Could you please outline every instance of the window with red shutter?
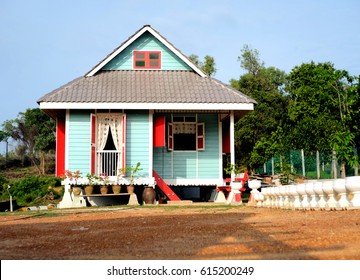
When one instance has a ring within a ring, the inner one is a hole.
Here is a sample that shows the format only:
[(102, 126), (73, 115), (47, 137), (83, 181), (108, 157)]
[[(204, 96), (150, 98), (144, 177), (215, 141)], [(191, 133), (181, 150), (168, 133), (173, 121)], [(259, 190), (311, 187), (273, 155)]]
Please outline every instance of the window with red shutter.
[(161, 69), (161, 51), (134, 51), (133, 54), (133, 68), (136, 69)]
[(205, 150), (205, 123), (197, 123), (197, 116), (186, 116), (172, 115), (172, 121), (174, 122), (168, 124), (168, 150), (181, 151), (197, 151)]

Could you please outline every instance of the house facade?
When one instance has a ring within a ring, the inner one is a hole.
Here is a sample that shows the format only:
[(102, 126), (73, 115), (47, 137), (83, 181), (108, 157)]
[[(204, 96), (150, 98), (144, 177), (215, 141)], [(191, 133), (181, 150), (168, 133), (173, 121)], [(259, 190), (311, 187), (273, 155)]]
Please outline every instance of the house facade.
[[(234, 132), (234, 122), (253, 109), (256, 101), (223, 83), (206, 75), (183, 54), (165, 38), (149, 25), (145, 25), (111, 53), (86, 74), (47, 94), (38, 100), (41, 109), (57, 121), (56, 140), (56, 174), (61, 175), (66, 170), (79, 170), (84, 174), (92, 173), (97, 175), (105, 173), (115, 180), (125, 166), (135, 166), (139, 161), (142, 168), (136, 181), (136, 185), (141, 186), (148, 185), (159, 186), (157, 179), (161, 178), (165, 184), (178, 190), (186, 190), (197, 198), (203, 186), (215, 186), (223, 184), (224, 154), (229, 155), (231, 164), (235, 164)], [(191, 196), (181, 191), (181, 199)], [(126, 183), (126, 177), (121, 179)]]

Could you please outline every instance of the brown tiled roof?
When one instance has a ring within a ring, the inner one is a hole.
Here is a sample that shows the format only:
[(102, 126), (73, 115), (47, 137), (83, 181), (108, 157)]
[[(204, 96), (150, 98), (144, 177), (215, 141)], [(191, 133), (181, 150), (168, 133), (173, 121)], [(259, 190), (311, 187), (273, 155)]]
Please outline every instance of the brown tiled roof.
[(100, 71), (96, 75), (89, 77), (86, 76), (78, 78), (63, 86), (47, 94), (38, 100), (38, 103), (44, 102), (67, 103), (256, 103), (256, 101), (244, 94), (219, 81), (209, 77), (202, 77), (191, 71), (146, 71), (123, 70), (119, 71)]

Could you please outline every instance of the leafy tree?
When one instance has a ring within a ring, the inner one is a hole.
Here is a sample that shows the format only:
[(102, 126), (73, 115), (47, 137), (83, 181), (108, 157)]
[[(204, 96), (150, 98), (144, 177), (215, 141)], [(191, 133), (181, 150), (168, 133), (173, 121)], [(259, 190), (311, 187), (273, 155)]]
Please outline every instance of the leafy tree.
[(263, 163), (276, 152), (277, 148), (270, 140), (271, 136), (281, 122), (286, 118), (288, 98), (284, 93), (284, 85), (286, 81), (286, 76), (285, 72), (273, 67), (265, 67), (263, 62), (259, 60), (259, 54), (257, 50), (252, 50), (245, 44), (239, 59), (242, 68), (247, 71), (238, 81), (234, 79), (230, 81), (232, 87), (254, 98), (258, 102), (254, 110), (241, 119), (236, 124), (236, 131), (235, 140), (237, 156), (239, 163), (248, 165), (249, 168), (253, 168)]
[(9, 134), (4, 131), (0, 130), (0, 142), (6, 142), (6, 153), (5, 158), (7, 162), (8, 154), (8, 140), (10, 136)]
[(216, 71), (217, 71), (214, 57), (210, 56), (211, 55), (206, 55), (203, 62), (200, 61), (198, 56), (194, 54), (189, 55), (189, 59), (205, 73), (210, 76), (211, 76), (215, 75)]
[(3, 131), (0, 130), (0, 142), (8, 140), (7, 139), (7, 134)]
[[(28, 156), (32, 162), (38, 169), (41, 174), (45, 174), (45, 155), (49, 152), (55, 149), (55, 122), (39, 109), (35, 108), (36, 109), (27, 109), (26, 112), (20, 112), (17, 119), (5, 121), (3, 124), (3, 131), (13, 139), (19, 142), (17, 149)], [(41, 162), (38, 161), (40, 157)]]
[(238, 57), (238, 61), (240, 61), (240, 66), (250, 74), (254, 76), (256, 76), (261, 69), (264, 69), (264, 65), (265, 65), (263, 61), (260, 61), (259, 54), (258, 50), (250, 48), (246, 43), (241, 51), (241, 55)]
[(351, 77), (346, 71), (335, 69), (332, 63), (328, 62), (324, 63), (317, 63), (312, 62), (296, 66), (289, 75), (286, 89), (289, 93), (290, 99), (288, 114), (287, 133), (285, 137), (292, 147), (300, 149), (303, 148), (310, 151), (318, 151), (334, 150), (342, 163), (342, 176), (345, 176), (345, 165), (349, 164), (353, 166), (358, 160), (354, 151), (356, 139), (359, 139), (359, 130), (358, 126), (359, 110), (360, 101), (359, 96), (359, 86), (358, 81), (355, 77)]

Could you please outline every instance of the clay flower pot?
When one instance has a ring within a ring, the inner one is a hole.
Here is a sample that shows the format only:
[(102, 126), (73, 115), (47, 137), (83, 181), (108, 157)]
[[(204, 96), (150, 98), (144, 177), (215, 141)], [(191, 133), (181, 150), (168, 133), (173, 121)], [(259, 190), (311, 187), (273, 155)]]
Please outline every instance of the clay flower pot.
[(87, 185), (86, 187), (85, 185), (84, 191), (85, 189), (85, 194), (88, 195), (92, 195), (94, 187), (93, 185)]
[(127, 193), (132, 194), (134, 193), (134, 185), (129, 185), (125, 188), (127, 188)]
[(114, 194), (119, 194), (121, 190), (121, 186), (119, 185), (112, 185), (112, 190)]
[(81, 193), (81, 188), (77, 186), (73, 186), (72, 189), (72, 193), (73, 191), (74, 196), (79, 196)]
[(108, 186), (106, 185), (102, 186), (100, 188), (101, 195), (102, 193), (103, 195), (108, 193)]

